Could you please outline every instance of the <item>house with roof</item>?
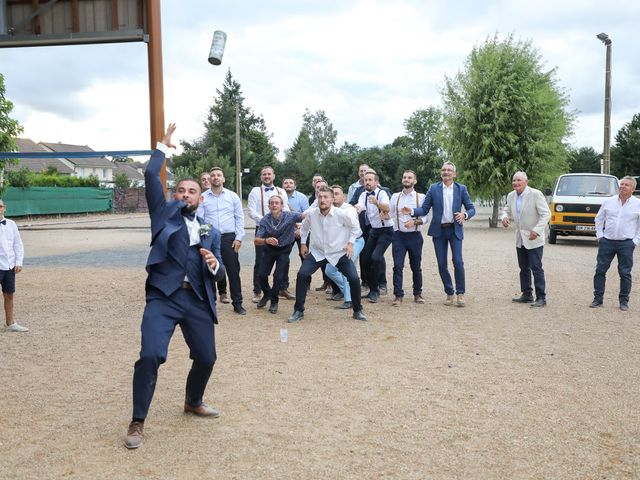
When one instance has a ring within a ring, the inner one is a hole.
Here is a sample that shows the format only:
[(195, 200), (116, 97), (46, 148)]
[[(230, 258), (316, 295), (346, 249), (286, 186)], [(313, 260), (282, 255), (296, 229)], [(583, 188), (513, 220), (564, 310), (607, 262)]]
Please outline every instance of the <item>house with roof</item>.
[[(92, 176), (96, 176), (99, 180), (102, 186), (113, 186), (114, 171), (115, 167), (113, 162), (103, 156), (88, 156), (81, 158), (61, 158), (64, 163), (73, 169), (74, 175), (81, 178), (86, 178)], [(91, 153), (95, 151), (87, 146), (60, 143), (40, 142), (40, 144), (51, 152), (72, 152)]]
[[(59, 158), (20, 158), (18, 164), (10, 164), (5, 167), (9, 170), (18, 170), (25, 168), (34, 173), (43, 173), (54, 168), (60, 175), (72, 175), (74, 172), (73, 168)], [(27, 138), (16, 138), (17, 151), (21, 153), (33, 153), (50, 152), (45, 147)]]

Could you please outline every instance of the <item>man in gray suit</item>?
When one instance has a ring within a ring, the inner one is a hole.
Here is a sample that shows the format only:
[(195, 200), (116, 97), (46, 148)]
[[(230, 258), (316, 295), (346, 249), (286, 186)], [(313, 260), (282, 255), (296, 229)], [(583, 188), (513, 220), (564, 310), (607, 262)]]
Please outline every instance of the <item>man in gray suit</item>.
[[(507, 197), (507, 202), (502, 214), (502, 223), (505, 228), (510, 225), (510, 218), (514, 220), (516, 231), (516, 247), (520, 276), (521, 296), (511, 299), (517, 303), (531, 303), (531, 307), (546, 307), (545, 277), (542, 265), (543, 248), (545, 241), (545, 228), (550, 219), (551, 213), (544, 196), (541, 191), (529, 187), (526, 173), (521, 171), (515, 173), (512, 179), (512, 185), (514, 189)], [(532, 281), (532, 273), (535, 290), (535, 302), (533, 296)]]

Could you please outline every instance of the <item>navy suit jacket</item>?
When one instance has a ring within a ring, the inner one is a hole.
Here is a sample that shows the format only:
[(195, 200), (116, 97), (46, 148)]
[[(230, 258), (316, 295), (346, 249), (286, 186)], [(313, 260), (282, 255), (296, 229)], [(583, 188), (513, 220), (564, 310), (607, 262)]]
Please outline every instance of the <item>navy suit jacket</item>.
[[(428, 231), (428, 236), (437, 237), (441, 236), (441, 227), (443, 212), (443, 182), (438, 182), (430, 187), (420, 208), (414, 209), (413, 216), (417, 217), (427, 215), (431, 209), (432, 217)], [(475, 215), (475, 208), (465, 185), (454, 182), (453, 187), (453, 213), (460, 212), (462, 205), (464, 205), (468, 220)], [(457, 238), (462, 240), (464, 236), (463, 226), (454, 220), (454, 232)]]
[[(182, 201), (175, 200), (167, 201), (164, 194), (160, 176), (160, 172), (165, 156), (161, 150), (154, 150), (145, 172), (145, 193), (148, 205), (151, 222), (151, 250), (148, 257), (146, 267), (149, 276), (147, 282), (160, 290), (167, 296), (171, 295), (181, 284), (184, 277), (188, 246), (188, 242), (182, 242), (172, 237), (179, 235), (188, 236), (187, 229), (181, 210), (186, 204)], [(215, 323), (217, 324), (216, 301), (214, 282), (224, 279), (225, 270), (221, 260), (220, 245), (220, 234), (216, 229), (212, 229), (208, 234), (200, 237), (202, 247), (212, 251), (219, 263), (218, 269), (215, 276), (211, 274), (205, 261), (201, 257), (202, 273), (206, 295)], [(200, 224), (205, 222), (199, 218)], [(181, 245), (179, 249), (174, 247)]]

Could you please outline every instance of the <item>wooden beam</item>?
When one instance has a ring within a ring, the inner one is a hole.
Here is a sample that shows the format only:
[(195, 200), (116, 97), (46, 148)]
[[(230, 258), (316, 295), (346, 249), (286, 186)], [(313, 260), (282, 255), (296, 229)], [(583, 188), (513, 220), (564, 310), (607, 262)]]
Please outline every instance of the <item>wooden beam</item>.
[(112, 26), (112, 30), (115, 31), (119, 30), (118, 6), (118, 0), (111, 0), (111, 10)]
[(71, 2), (72, 24), (72, 32), (76, 33), (80, 31), (79, 5), (79, 0), (72, 0)]
[[(32, 20), (33, 32), (34, 34), (39, 35), (41, 32), (40, 20), (39, 16), (37, 16)], [(34, 13), (39, 7), (39, 0), (32, 0), (32, 5)]]
[(144, 27), (144, 15), (143, 0), (137, 0), (137, 28), (139, 29), (143, 29)]

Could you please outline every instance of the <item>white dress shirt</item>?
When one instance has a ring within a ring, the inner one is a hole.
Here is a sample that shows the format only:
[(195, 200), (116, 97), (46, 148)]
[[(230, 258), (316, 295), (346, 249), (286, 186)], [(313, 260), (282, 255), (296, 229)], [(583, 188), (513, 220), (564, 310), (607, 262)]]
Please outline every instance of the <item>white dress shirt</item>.
[(198, 216), (202, 217), (206, 223), (209, 223), (219, 231), (224, 234), (229, 233), (235, 233), (235, 240), (242, 241), (244, 236), (244, 215), (241, 202), (237, 194), (223, 187), (219, 195), (217, 195), (210, 189), (206, 190), (203, 194), (203, 199), (198, 209)]
[[(420, 225), (416, 225), (412, 228), (408, 228), (404, 226), (409, 220), (414, 220), (410, 214), (403, 214), (401, 209), (405, 207), (414, 208), (419, 208), (424, 201), (425, 195), (412, 190), (409, 194), (405, 194), (404, 191), (393, 194), (390, 201), (390, 215), (394, 222), (394, 231), (411, 232), (420, 231)], [(420, 217), (423, 225), (427, 223), (427, 216)]]
[(24, 254), (24, 249), (16, 223), (9, 219), (4, 218), (5, 224), (0, 224), (0, 270), (11, 270), (16, 266), (22, 267)]
[(340, 209), (332, 206), (326, 216), (321, 214), (319, 207), (307, 211), (301, 227), (301, 243), (306, 243), (309, 233), (313, 232), (310, 242), (310, 252), (318, 262), (326, 258), (330, 264), (335, 266), (342, 256), (346, 253), (345, 249), (348, 243), (354, 243), (356, 239), (362, 235), (355, 209)]
[[(361, 194), (358, 201), (358, 206), (365, 211), (372, 228), (393, 227), (394, 223), (393, 218), (385, 219), (383, 220), (380, 215), (379, 204), (389, 205), (389, 198), (386, 192), (378, 187), (372, 192), (363, 191)], [(377, 200), (378, 205), (368, 201), (369, 193), (373, 193)]]
[(640, 200), (632, 195), (623, 205), (619, 196), (616, 196), (605, 199), (595, 218), (596, 236), (600, 238), (604, 237), (610, 240), (621, 240), (632, 239), (635, 245), (640, 244)]
[(285, 190), (279, 187), (273, 187), (273, 190), (265, 191), (266, 186), (262, 185), (254, 188), (250, 191), (248, 198), (248, 211), (249, 217), (253, 219), (257, 225), (265, 214), (269, 213), (268, 204), (269, 198), (274, 195), (279, 195), (283, 201), (283, 211), (290, 211), (288, 204), (288, 196)]
[(454, 223), (453, 200), (453, 194), (454, 182), (450, 186), (446, 186), (443, 182), (442, 186), (443, 190), (443, 211), (441, 221), (441, 223)]
[[(190, 243), (190, 247), (201, 243), (200, 234), (200, 227), (201, 225), (196, 217), (192, 220), (183, 215), (183, 219), (187, 227)], [(217, 273), (219, 266), (219, 260), (213, 270), (208, 264), (207, 266), (210, 272), (215, 275)], [(188, 282), (189, 280), (186, 274), (184, 280)]]

